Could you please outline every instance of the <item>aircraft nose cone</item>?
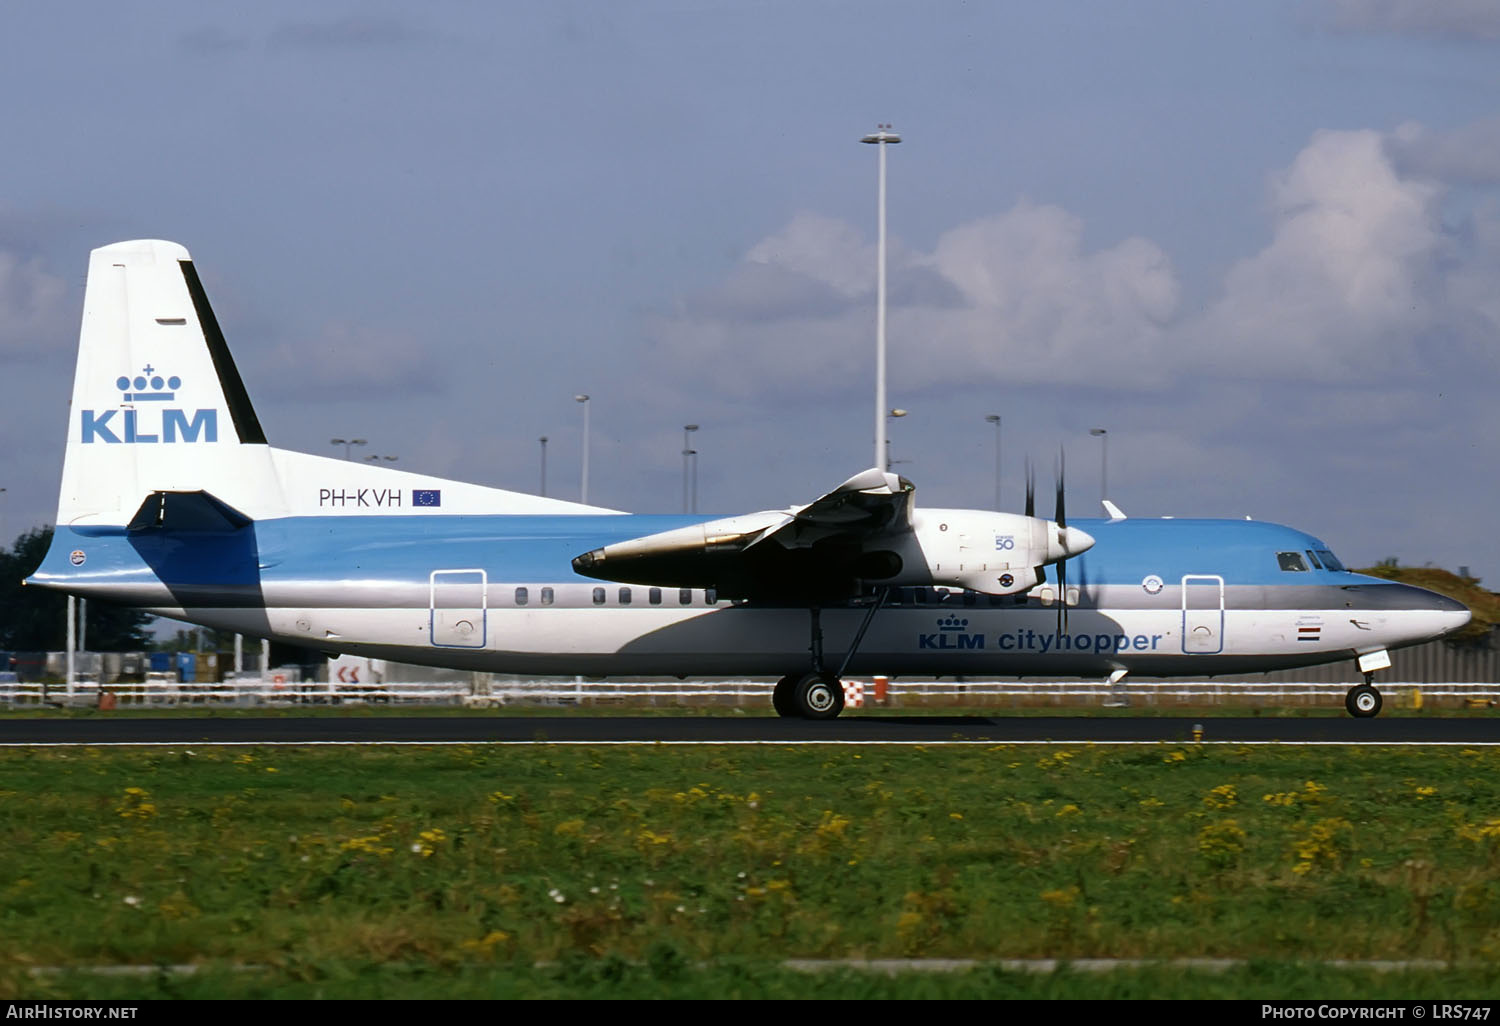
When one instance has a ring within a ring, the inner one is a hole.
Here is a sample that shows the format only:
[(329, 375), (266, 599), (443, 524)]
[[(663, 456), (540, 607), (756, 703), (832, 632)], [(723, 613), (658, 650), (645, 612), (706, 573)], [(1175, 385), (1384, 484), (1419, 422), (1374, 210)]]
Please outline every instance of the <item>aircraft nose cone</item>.
[(1064, 552), (1069, 557), (1077, 555), (1089, 549), (1096, 543), (1093, 536), (1077, 527), (1069, 526), (1063, 530), (1061, 541)]
[(1450, 633), (1468, 624), (1472, 617), (1471, 611), (1463, 603), (1444, 595), (1428, 592), (1424, 597), (1426, 608), (1439, 615), (1445, 625), (1443, 633)]

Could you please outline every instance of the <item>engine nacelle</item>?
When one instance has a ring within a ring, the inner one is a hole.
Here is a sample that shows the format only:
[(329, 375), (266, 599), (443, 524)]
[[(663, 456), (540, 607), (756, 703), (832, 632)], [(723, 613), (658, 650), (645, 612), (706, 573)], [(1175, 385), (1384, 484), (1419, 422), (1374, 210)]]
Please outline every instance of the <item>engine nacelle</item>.
[(916, 511), (913, 520), (913, 541), (920, 550), (920, 560), (911, 560), (901, 582), (924, 564), (931, 584), (957, 587), (993, 595), (1013, 594), (1026, 591), (1041, 581), (1039, 568), (1078, 555), (1094, 545), (1094, 537), (1075, 527), (1059, 527), (1055, 522), (1018, 514), (960, 509), (927, 509)]

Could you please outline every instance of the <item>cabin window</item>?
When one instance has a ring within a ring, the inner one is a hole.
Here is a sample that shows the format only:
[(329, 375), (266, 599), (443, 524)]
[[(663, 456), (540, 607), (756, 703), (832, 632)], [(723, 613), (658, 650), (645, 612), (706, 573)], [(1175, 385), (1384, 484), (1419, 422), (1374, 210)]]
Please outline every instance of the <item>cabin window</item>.
[(976, 605), (978, 597), (976, 592), (966, 590), (962, 594), (962, 604), (965, 606), (972, 606)]
[(649, 603), (654, 606), (662, 604), (662, 593), (661, 589), (657, 587), (652, 587), (649, 591), (648, 595)]
[(542, 587), (540, 594), (540, 599), (541, 605), (546, 606), (554, 605), (554, 589), (550, 587)]
[(1004, 605), (1004, 596), (996, 595), (987, 595), (988, 605), (994, 607)]
[(692, 590), (687, 588), (679, 589), (679, 604), (683, 606), (687, 606), (691, 604), (692, 600)]
[(710, 588), (705, 590), (704, 596), (705, 604), (710, 605), (715, 605), (718, 600), (717, 592), (716, 589)]
[(630, 587), (620, 587), (618, 594), (619, 605), (629, 605), (632, 601), (632, 593)]
[(524, 587), (517, 587), (514, 594), (515, 606), (524, 606), (528, 604), (529, 598), (528, 588)]
[(1312, 550), (1305, 550), (1307, 557), (1313, 568), (1319, 570), (1324, 569)]
[(606, 600), (606, 589), (602, 587), (597, 587), (592, 590), (592, 600), (594, 605), (603, 605)]
[(1345, 571), (1345, 567), (1341, 562), (1331, 551), (1325, 549), (1316, 551), (1326, 569), (1341, 572)]
[(1278, 552), (1277, 557), (1280, 569), (1284, 571), (1306, 572), (1308, 568), (1299, 552)]

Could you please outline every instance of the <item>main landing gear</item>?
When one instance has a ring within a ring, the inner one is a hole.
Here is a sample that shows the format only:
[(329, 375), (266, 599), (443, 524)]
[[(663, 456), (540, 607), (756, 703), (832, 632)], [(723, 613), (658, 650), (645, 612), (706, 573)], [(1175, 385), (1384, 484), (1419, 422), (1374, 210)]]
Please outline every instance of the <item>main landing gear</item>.
[(1350, 715), (1357, 718), (1370, 718), (1375, 716), (1382, 710), (1383, 698), (1373, 685), (1373, 673), (1364, 673), (1364, 683), (1351, 688), (1347, 693), (1345, 701), (1346, 708)]
[(799, 674), (784, 676), (776, 684), (773, 694), (773, 706), (780, 716), (824, 720), (836, 718), (844, 709), (845, 701), (841, 679), (824, 671)]
[(869, 607), (837, 672), (829, 672), (824, 665), (820, 606), (810, 607), (810, 651), (812, 658), (812, 671), (784, 676), (776, 684), (773, 693), (773, 705), (779, 716), (823, 720), (835, 719), (845, 707), (842, 677), (859, 646), (875, 614), (884, 603), (889, 593), (889, 588), (880, 588), (875, 602)]

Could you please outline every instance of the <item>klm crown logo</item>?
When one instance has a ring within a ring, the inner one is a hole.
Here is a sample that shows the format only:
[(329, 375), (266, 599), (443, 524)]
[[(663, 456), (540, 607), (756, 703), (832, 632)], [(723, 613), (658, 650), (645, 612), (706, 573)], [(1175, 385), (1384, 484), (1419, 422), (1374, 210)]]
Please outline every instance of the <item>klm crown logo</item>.
[[(164, 376), (148, 363), (137, 376), (121, 375), (114, 380), (121, 394), (121, 408), (99, 411), (86, 409), (80, 411), (81, 441), (86, 444), (97, 442), (108, 444), (163, 444), (209, 442), (217, 442), (217, 409), (199, 409), (192, 412), (159, 404), (173, 403), (183, 380), (178, 375)], [(134, 407), (136, 403), (153, 404), (139, 410)], [(148, 411), (159, 412), (159, 417), (148, 416)], [(121, 422), (112, 423), (118, 414)]]
[(966, 630), (969, 622), (967, 618), (951, 617), (940, 618), (937, 622), (940, 631), (954, 633), (962, 632)]
[(181, 378), (177, 376), (165, 378), (155, 373), (155, 368), (148, 364), (140, 375), (133, 378), (123, 375), (116, 379), (116, 384), (122, 393), (122, 401), (127, 403), (142, 401), (175, 401), (175, 390), (181, 387)]

